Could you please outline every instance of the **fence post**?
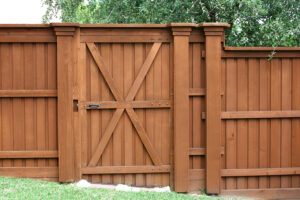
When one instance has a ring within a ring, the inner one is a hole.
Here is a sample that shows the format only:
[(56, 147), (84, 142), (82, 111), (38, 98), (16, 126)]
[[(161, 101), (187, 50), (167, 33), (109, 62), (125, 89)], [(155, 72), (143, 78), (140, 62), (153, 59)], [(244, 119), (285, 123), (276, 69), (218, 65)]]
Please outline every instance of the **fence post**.
[(220, 153), (221, 145), (221, 61), (222, 39), (224, 35), (224, 28), (229, 26), (229, 24), (223, 23), (203, 23), (199, 25), (204, 27), (205, 41), (205, 53), (206, 75), (206, 189), (207, 193), (212, 194), (220, 194), (220, 170), (221, 162), (220, 164), (221, 157)]
[(172, 28), (174, 51), (174, 183), (176, 192), (187, 192), (189, 188), (189, 112), (188, 114), (189, 106), (189, 42), (189, 38), (191, 30), (191, 24), (172, 23), (168, 25)]
[(73, 73), (74, 67), (76, 63), (76, 57), (74, 53), (77, 49), (75, 43), (76, 41), (74, 36), (78, 23), (53, 23), (51, 24), (54, 28), (54, 31), (57, 37), (57, 85), (58, 95), (57, 99), (58, 131), (58, 140), (59, 162), (59, 182), (73, 182), (75, 178), (75, 155), (74, 151), (75, 145), (74, 132), (73, 128), (74, 124), (73, 117)]

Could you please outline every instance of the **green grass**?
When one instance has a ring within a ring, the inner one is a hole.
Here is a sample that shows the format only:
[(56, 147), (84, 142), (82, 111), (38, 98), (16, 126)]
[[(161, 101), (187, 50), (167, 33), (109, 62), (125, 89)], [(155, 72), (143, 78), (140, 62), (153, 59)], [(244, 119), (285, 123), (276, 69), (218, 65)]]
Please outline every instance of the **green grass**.
[(64, 200), (71, 199), (81, 199), (79, 200), (92, 199), (102, 200), (109, 199), (150, 199), (167, 200), (171, 199), (186, 200), (199, 200), (197, 199), (214, 200), (218, 199), (222, 200), (223, 198), (212, 197), (204, 195), (202, 196), (194, 196), (187, 194), (178, 194), (174, 192), (165, 193), (151, 192), (141, 191), (143, 192), (125, 192), (105, 189), (87, 188), (79, 188), (71, 184), (61, 184), (53, 182), (40, 181), (36, 180), (28, 179), (12, 178), (0, 177), (0, 200), (9, 199), (24, 199), (29, 200), (34, 199), (38, 200), (43, 199), (43, 200), (50, 199), (60, 199)]

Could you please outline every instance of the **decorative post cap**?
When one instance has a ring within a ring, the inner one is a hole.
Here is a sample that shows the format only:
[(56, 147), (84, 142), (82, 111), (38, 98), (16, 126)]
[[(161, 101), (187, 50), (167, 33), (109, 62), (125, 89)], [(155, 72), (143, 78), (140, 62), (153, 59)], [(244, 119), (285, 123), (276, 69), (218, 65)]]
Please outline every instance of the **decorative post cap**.
[(78, 23), (51, 23), (50, 26), (53, 27), (54, 27), (55, 35), (60, 36), (73, 36), (77, 27), (80, 27), (80, 24)]
[(197, 27), (197, 24), (193, 23), (170, 23), (169, 22), (168, 27), (171, 27), (172, 31), (172, 33), (175, 37), (175, 35), (188, 36), (190, 35), (190, 31), (191, 32), (193, 27)]

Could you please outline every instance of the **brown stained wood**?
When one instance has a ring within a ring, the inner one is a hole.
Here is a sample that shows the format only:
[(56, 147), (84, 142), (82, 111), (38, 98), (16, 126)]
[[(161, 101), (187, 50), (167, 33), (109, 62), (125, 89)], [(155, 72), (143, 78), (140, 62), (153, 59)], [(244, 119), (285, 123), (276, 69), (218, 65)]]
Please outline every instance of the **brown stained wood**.
[(189, 172), (189, 192), (199, 192), (199, 189), (204, 188), (205, 188), (205, 170), (203, 169), (190, 169)]
[[(206, 155), (206, 148), (190, 148), (189, 150), (189, 154), (190, 156), (201, 155)], [(220, 154), (223, 155), (224, 155), (224, 148), (221, 148), (220, 150)]]
[[(137, 92), (149, 69), (162, 43), (154, 44), (152, 47), (152, 48), (147, 57), (141, 69), (129, 91), (127, 95), (126, 101), (134, 100), (133, 99)], [(93, 154), (88, 166), (95, 166), (97, 162), (104, 150), (111, 136), (113, 131), (116, 127), (119, 120), (125, 108), (119, 108), (115, 113), (110, 123), (106, 129), (104, 135)], [(95, 45), (93, 44), (88, 44), (89, 49), (93, 56), (100, 70), (109, 86), (117, 101), (118, 102), (124, 100), (120, 93), (115, 86), (112, 78), (106, 68), (101, 57), (100, 57)], [(157, 158), (153, 158), (156, 164), (160, 163)], [(135, 125), (136, 128), (142, 126)], [(148, 144), (144, 146), (150, 146)], [(146, 149), (152, 151), (152, 150)], [(152, 147), (147, 147), (150, 148)]]
[[(281, 142), (281, 167), (291, 167), (292, 138), (292, 133), (291, 135), (292, 129), (292, 120), (290, 119), (284, 119), (281, 121), (282, 125), (282, 130), (284, 130), (284, 133), (282, 133)], [(291, 81), (292, 75), (291, 60), (289, 59), (283, 59), (282, 62), (282, 101), (282, 109), (286, 110), (290, 110), (292, 101), (291, 100), (292, 96), (291, 92), (292, 88), (292, 79)], [(286, 188), (292, 187), (291, 186), (291, 177), (281, 177), (281, 187)]]
[[(190, 88), (189, 91), (189, 96), (195, 97), (197, 96), (204, 97), (206, 94), (206, 89), (204, 88)], [(224, 91), (222, 89), (221, 91), (221, 95), (224, 95)]]
[[(145, 78), (145, 94), (144, 98), (146, 99), (150, 99), (154, 98), (154, 62), (152, 66), (149, 70), (146, 77)], [(148, 136), (151, 141), (154, 141), (154, 130), (155, 126), (154, 121), (154, 111), (152, 110), (147, 109), (146, 111), (145, 109), (144, 129), (148, 131), (147, 132)], [(155, 186), (154, 175), (152, 174), (146, 174), (145, 177), (145, 182), (146, 186)], [(144, 149), (145, 161), (144, 161), (146, 165), (152, 165), (153, 163), (149, 154), (145, 148)], [(151, 48), (152, 47), (148, 44), (144, 44), (144, 49), (145, 55), (148, 55)]]
[[(112, 75), (115, 79), (115, 83), (120, 91), (123, 98), (124, 94), (124, 87), (122, 87), (124, 80), (124, 44), (116, 43), (118, 44), (112, 44), (112, 53), (114, 57), (119, 59), (113, 59), (112, 62), (113, 69), (112, 71)], [(119, 121), (116, 126), (114, 133), (112, 136), (112, 166), (119, 166), (123, 164), (122, 161), (122, 155), (124, 151), (124, 148), (122, 144), (124, 129), (124, 115)], [(122, 182), (123, 176), (121, 175), (114, 175), (113, 174), (112, 179), (113, 184), (116, 184)]]
[(205, 88), (190, 88), (189, 91), (189, 96), (205, 96), (206, 95), (206, 91)]
[(43, 178), (45, 177), (50, 178), (54, 178), (58, 177), (58, 168), (56, 167), (0, 167), (0, 176), (18, 177), (21, 178)]
[[(240, 111), (244, 111), (248, 109), (248, 99), (247, 101), (248, 95), (248, 64), (246, 60), (244, 59), (237, 59), (237, 63), (238, 67), (237, 72), (237, 105), (238, 103), (237, 109)], [(238, 148), (237, 155), (237, 168), (247, 168), (248, 160), (248, 151), (247, 153), (248, 145), (248, 124), (247, 120), (240, 120), (238, 121), (237, 122), (237, 150)], [(237, 188), (239, 189), (243, 189), (247, 188), (247, 178), (243, 177), (239, 177), (238, 179), (237, 177)]]
[(171, 41), (171, 37), (169, 36), (157, 36), (155, 35), (151, 36), (145, 35), (131, 36), (125, 35), (127, 36), (119, 35), (84, 35), (82, 36), (81, 37), (81, 42), (91, 42), (110, 43), (144, 43), (163, 42), (169, 42)]
[(57, 158), (58, 156), (58, 151), (0, 151), (0, 159), (5, 159), (22, 158)]
[[(101, 44), (101, 48), (100, 50), (106, 64), (107, 64), (108, 70), (111, 74), (112, 70), (112, 58), (111, 45), (109, 44)], [(113, 145), (111, 140), (110, 139), (105, 150), (102, 155), (102, 158), (101, 162), (102, 166), (109, 166), (111, 165), (112, 157), (112, 153), (113, 149), (112, 148)], [(113, 113), (109, 110), (103, 110), (102, 113), (102, 119), (101, 124), (102, 124), (101, 128), (102, 136), (104, 132), (107, 124), (108, 124)], [(104, 81), (103, 80), (101, 85), (102, 95), (102, 99), (105, 100), (113, 100), (114, 98), (109, 89)], [(112, 176), (110, 175), (102, 175), (102, 183), (112, 183)]]
[(133, 100), (133, 99), (137, 93), (139, 88), (140, 88), (141, 84), (145, 78), (145, 77), (148, 72), (155, 57), (161, 46), (161, 43), (154, 43), (152, 47), (140, 70), (134, 82), (127, 95), (126, 100), (127, 101)]
[(127, 108), (126, 111), (132, 122), (141, 140), (150, 156), (150, 157), (155, 165), (160, 165), (162, 164), (160, 156), (158, 154), (154, 148), (149, 138), (146, 133), (145, 128), (144, 130), (143, 126), (139, 120), (138, 116), (136, 114), (133, 109), (129, 108)]
[(229, 111), (221, 113), (221, 118), (229, 120), (230, 119), (269, 119), (288, 118), (299, 118), (300, 116), (300, 111), (296, 110), (291, 110), (287, 111), (243, 111), (229, 112)]
[[(171, 131), (170, 124), (172, 121), (172, 119), (170, 119), (170, 110), (164, 109), (165, 110), (161, 110), (162, 120), (162, 126), (161, 143), (162, 153), (161, 151), (162, 157), (161, 155), (162, 163), (165, 164), (173, 165), (170, 162), (170, 149), (172, 141), (171, 136)], [(170, 96), (170, 44), (162, 44), (161, 51), (162, 55), (161, 72), (162, 70), (161, 81), (161, 88), (162, 86), (161, 97), (163, 99), (171, 99)], [(161, 178), (163, 180), (162, 181), (161, 185), (166, 186), (170, 185), (170, 174), (163, 174)]]
[(58, 128), (58, 138), (59, 160), (59, 182), (70, 182), (74, 181), (74, 145), (73, 112), (73, 69), (76, 58), (75, 59), (73, 53), (74, 49), (73, 42), (74, 42), (73, 37), (69, 36), (57, 36), (57, 78), (58, 98), (57, 102)]
[(298, 188), (278, 188), (274, 189), (249, 189), (229, 190), (223, 190), (221, 193), (221, 195), (228, 196), (226, 195), (233, 197), (231, 196), (244, 197), (254, 198), (263, 199), (295, 199), (299, 198), (300, 194), (300, 189)]
[[(259, 71), (259, 64), (258, 59), (248, 59), (248, 96), (248, 110), (253, 111), (258, 110), (259, 108), (259, 75), (258, 77)], [(258, 160), (259, 160), (258, 156), (259, 146), (258, 147), (259, 141), (259, 125), (259, 121), (257, 120), (249, 120), (248, 123), (248, 168), (257, 168), (258, 166)], [(258, 188), (258, 178), (254, 177), (249, 177), (248, 180), (248, 188), (250, 189), (254, 189)]]
[[(265, 111), (270, 109), (270, 97), (271, 99), (270, 90), (270, 71), (271, 69), (270, 62), (264, 59), (260, 59), (260, 76), (260, 109), (261, 111)], [(269, 163), (268, 159), (270, 151), (269, 144), (270, 128), (269, 123), (270, 123), (268, 119), (261, 119), (259, 122), (259, 167), (262, 168), (267, 168), (269, 167)], [(269, 178), (267, 177), (259, 177), (259, 188), (267, 188), (269, 184)]]
[[(79, 104), (79, 109), (88, 109), (86, 110), (95, 109), (107, 109), (134, 108), (141, 108), (139, 109), (146, 108), (170, 108), (171, 106), (171, 102), (168, 100), (150, 100), (146, 101), (80, 101)], [(100, 106), (98, 107), (92, 107), (93, 106)], [(89, 106), (90, 104), (91, 106), (90, 108)]]
[(97, 146), (95, 151), (94, 151), (91, 159), (88, 164), (89, 167), (96, 166), (96, 165), (104, 150), (114, 130), (124, 111), (124, 109), (117, 109), (114, 113), (111, 119), (111, 120), (106, 128), (104, 133), (103, 134), (102, 138)]
[(239, 169), (222, 169), (221, 172), (221, 176), (224, 177), (235, 177), (242, 176), (240, 177), (255, 176), (270, 176), (289, 175), (299, 175), (300, 173), (300, 169), (299, 167), (283, 168), (257, 168)]
[[(282, 106), (281, 99), (281, 86), (282, 80), (281, 82), (282, 73), (281, 60), (279, 59), (272, 59), (271, 62), (271, 110), (277, 110), (281, 109), (281, 104)], [(270, 167), (275, 168), (280, 167), (281, 163), (280, 159), (281, 141), (281, 120), (279, 119), (272, 119), (271, 122), (270, 133), (271, 131), (270, 144)], [(270, 188), (276, 188), (280, 187), (281, 183), (280, 182), (280, 177), (270, 177)]]
[(114, 83), (114, 81), (107, 69), (103, 61), (103, 59), (97, 49), (97, 48), (94, 43), (87, 43), (88, 49), (90, 50), (91, 54), (93, 57), (107, 84), (108, 84), (110, 89), (117, 101), (123, 100), (123, 98), (120, 92), (117, 88)]
[[(135, 137), (134, 139), (135, 147), (134, 146), (135, 154), (134, 153), (135, 161), (135, 165), (145, 165), (145, 155), (146, 153), (143, 145), (135, 129), (133, 129)], [(136, 43), (134, 46), (134, 56), (135, 60), (134, 65), (135, 65), (134, 70), (134, 76), (136, 77), (138, 74), (145, 58), (146, 56), (144, 49), (144, 44), (140, 43)], [(144, 100), (145, 98), (145, 88), (146, 82), (144, 81), (141, 85), (141, 86), (136, 95), (135, 100)], [(135, 184), (138, 186), (142, 186), (146, 185), (146, 181), (145, 174), (136, 174), (135, 177)], [(145, 110), (141, 109), (139, 109), (135, 111), (139, 118), (142, 124), (145, 125)]]
[(156, 166), (148, 165), (139, 165), (137, 166), (114, 166), (96, 167), (92, 167), (82, 168), (82, 173), (85, 174), (136, 174), (151, 173), (149, 174), (156, 173), (169, 173), (170, 171), (170, 165), (160, 165)]
[(13, 97), (47, 97), (57, 97), (57, 90), (0, 90), (0, 97), (8, 97), (6, 98)]
[[(206, 67), (206, 144), (207, 148), (206, 159), (206, 188), (208, 193), (213, 194), (218, 194), (220, 191), (220, 175), (221, 157), (220, 153), (221, 141), (221, 120), (220, 116), (221, 110), (221, 93), (220, 95), (221, 87), (221, 36), (222, 32), (211, 27), (207, 28), (204, 28), (205, 36), (205, 41), (206, 45), (205, 49), (206, 53), (205, 63)], [(223, 31), (223, 28), (220, 29)]]
[(29, 35), (26, 34), (22, 35), (0, 35), (0, 43), (16, 42), (25, 43), (54, 43), (56, 42), (56, 38), (53, 36), (47, 36), (33, 35)]
[[(124, 157), (124, 165), (127, 166), (133, 166), (134, 164), (134, 133), (134, 128), (128, 116), (126, 114), (124, 117), (124, 137), (122, 142), (124, 143), (124, 154), (121, 156)], [(134, 76), (134, 45), (132, 44), (124, 44), (124, 93), (127, 94), (129, 89), (131, 87), (135, 77)], [(130, 185), (134, 184), (134, 176), (132, 175), (125, 175), (124, 180), (125, 178), (124, 183)]]
[(189, 112), (188, 114), (189, 106), (189, 41), (189, 37), (191, 29), (190, 27), (178, 27), (172, 28), (172, 32), (174, 39), (173, 56), (174, 70), (174, 76), (173, 80), (174, 84), (174, 183), (176, 192), (187, 192), (189, 189), (189, 127)]

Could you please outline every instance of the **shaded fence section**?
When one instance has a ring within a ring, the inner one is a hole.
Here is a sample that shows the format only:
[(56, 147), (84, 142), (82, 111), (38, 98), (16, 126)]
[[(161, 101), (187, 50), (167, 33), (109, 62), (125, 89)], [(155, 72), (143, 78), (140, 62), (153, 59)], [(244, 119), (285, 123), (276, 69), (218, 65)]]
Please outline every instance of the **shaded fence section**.
[(300, 48), (276, 48), (272, 59), (269, 58), (273, 48), (225, 47), (224, 29), (230, 26), (220, 23), (149, 25), (82, 25), (70, 23), (55, 23), (50, 25), (0, 25), (0, 175), (5, 176), (27, 177), (66, 182), (72, 182), (84, 178), (91, 182), (116, 184), (121, 183), (142, 186), (163, 186), (170, 185), (177, 192), (198, 191), (203, 187), (210, 194), (233, 194), (271, 198), (284, 198), (300, 196)]

